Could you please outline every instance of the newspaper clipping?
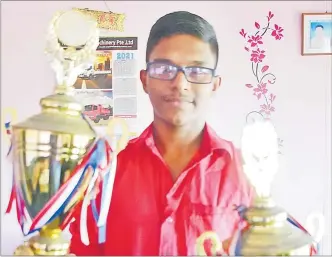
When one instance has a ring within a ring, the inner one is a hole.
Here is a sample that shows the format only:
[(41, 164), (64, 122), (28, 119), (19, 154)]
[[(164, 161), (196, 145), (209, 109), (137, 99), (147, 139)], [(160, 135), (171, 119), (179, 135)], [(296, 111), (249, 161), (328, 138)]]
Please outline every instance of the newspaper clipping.
[(128, 127), (130, 136), (135, 138), (137, 130), (137, 97), (138, 75), (137, 57), (138, 43), (137, 37), (101, 37), (99, 41), (99, 45), (97, 49), (97, 56), (94, 64), (88, 69), (84, 73), (80, 74), (74, 85), (76, 97), (84, 106), (84, 115), (89, 119), (94, 126), (103, 127), (109, 131), (109, 124), (112, 119), (123, 119)]

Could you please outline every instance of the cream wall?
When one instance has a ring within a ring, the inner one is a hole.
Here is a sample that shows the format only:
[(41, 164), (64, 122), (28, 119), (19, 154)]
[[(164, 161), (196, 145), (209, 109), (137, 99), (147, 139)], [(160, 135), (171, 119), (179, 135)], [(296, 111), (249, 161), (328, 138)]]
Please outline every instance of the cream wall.
[[(220, 45), (220, 59), (219, 72), (223, 78), (223, 84), (210, 109), (208, 120), (222, 137), (238, 142), (246, 114), (258, 106), (258, 102), (244, 85), (253, 81), (248, 55), (243, 49), (244, 43), (239, 34), (240, 29), (254, 29), (254, 21), (263, 21), (270, 10), (275, 14), (274, 21), (284, 28), (284, 38), (278, 42), (270, 38), (264, 40), (267, 50), (267, 61), (277, 78), (272, 90), (277, 96), (275, 104), (276, 112), (271, 116), (280, 136), (284, 141), (283, 154), (281, 158), (281, 169), (275, 181), (274, 194), (277, 201), (303, 224), (312, 211), (323, 212), (326, 218), (327, 228), (322, 246), (325, 254), (331, 254), (331, 135), (331, 56), (318, 56), (304, 57), (300, 55), (301, 25), (301, 12), (325, 12), (327, 7), (331, 12), (331, 5), (326, 1), (242, 1), (186, 2), (129, 2), (123, 1), (113, 2), (109, 1), (108, 5), (113, 12), (126, 14), (125, 33), (118, 32), (113, 35), (139, 36), (139, 67), (144, 68), (145, 47), (150, 27), (160, 16), (175, 10), (187, 10), (198, 14), (209, 20), (215, 27)], [(2, 3), (1, 34), (1, 108), (12, 107), (18, 110), (18, 119), (22, 120), (39, 111), (38, 100), (52, 91), (55, 82), (54, 75), (43, 53), (45, 33), (49, 22), (54, 12), (73, 7), (107, 10), (103, 1), (61, 1), (57, 2), (47, 1), (6, 1)], [(2, 140), (1, 163), (1, 254), (10, 254), (23, 239), (15, 218), (15, 213), (4, 215), (11, 184), (11, 167), (5, 157), (9, 142)], [(140, 88), (139, 93), (139, 130), (141, 131), (152, 121), (152, 111), (149, 100)]]

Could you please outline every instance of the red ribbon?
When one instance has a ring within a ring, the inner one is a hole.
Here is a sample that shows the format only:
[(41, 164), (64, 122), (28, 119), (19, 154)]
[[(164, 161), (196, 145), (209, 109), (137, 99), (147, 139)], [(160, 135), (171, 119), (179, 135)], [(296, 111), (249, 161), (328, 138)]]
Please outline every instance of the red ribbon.
[(12, 207), (13, 203), (16, 198), (16, 194), (15, 185), (12, 185), (12, 186), (9, 202), (5, 213), (7, 214), (11, 212)]

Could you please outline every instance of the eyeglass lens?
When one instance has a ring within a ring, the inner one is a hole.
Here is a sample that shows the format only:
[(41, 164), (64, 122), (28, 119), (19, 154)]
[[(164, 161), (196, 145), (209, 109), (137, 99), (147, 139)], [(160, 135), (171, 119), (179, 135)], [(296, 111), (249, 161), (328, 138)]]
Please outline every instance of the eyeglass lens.
[(185, 67), (183, 68), (171, 64), (161, 63), (150, 63), (148, 66), (148, 72), (149, 76), (156, 79), (165, 80), (173, 80), (177, 75), (179, 71), (183, 71), (188, 82), (194, 83), (198, 83), (202, 84), (209, 83), (212, 81), (213, 75), (213, 70), (208, 68), (196, 66)]

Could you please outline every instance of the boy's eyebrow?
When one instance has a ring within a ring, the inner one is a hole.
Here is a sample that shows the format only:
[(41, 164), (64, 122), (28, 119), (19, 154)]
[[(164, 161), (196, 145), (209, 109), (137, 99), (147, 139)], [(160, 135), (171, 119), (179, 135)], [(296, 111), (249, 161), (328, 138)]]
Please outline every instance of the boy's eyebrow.
[(202, 66), (206, 65), (206, 62), (202, 61), (194, 61), (190, 63), (193, 65)]
[[(174, 64), (171, 60), (162, 58), (157, 58), (159, 59), (154, 59), (153, 62), (158, 62), (170, 64)], [(189, 65), (202, 66), (203, 66), (207, 63), (203, 61), (193, 61), (189, 63), (191, 64)]]
[(171, 60), (167, 59), (160, 58), (156, 59), (155, 59), (151, 62), (159, 62), (163, 63), (174, 64)]

